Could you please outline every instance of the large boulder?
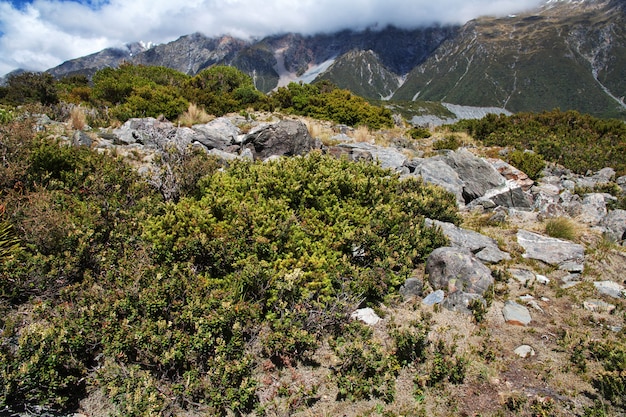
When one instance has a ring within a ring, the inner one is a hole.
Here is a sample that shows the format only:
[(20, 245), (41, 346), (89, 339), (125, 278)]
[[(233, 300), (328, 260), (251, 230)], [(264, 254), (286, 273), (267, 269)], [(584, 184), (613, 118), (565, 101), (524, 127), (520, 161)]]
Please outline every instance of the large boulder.
[(229, 146), (235, 143), (238, 137), (239, 130), (228, 118), (220, 117), (208, 123), (195, 125), (192, 128), (195, 133), (194, 139), (210, 150), (213, 149), (225, 150)]
[(524, 248), (525, 252), (523, 257), (542, 261), (550, 265), (558, 266), (560, 269), (572, 272), (580, 272), (583, 270), (584, 256), (584, 248), (582, 245), (559, 239), (548, 237), (524, 230), (519, 230), (517, 234), (518, 243)]
[(131, 118), (118, 128), (114, 129), (112, 133), (114, 137), (114, 143), (120, 145), (140, 144), (149, 147), (155, 147), (163, 144), (175, 138), (177, 134), (177, 129), (171, 122), (159, 120), (154, 118)]
[(416, 159), (404, 164), (409, 169), (413, 175), (421, 176), (425, 182), (441, 186), (442, 187), (456, 196), (457, 202), (461, 205), (465, 205), (465, 200), (463, 196), (463, 191), (464, 183), (459, 176), (456, 171), (442, 160), (437, 158), (427, 158), (425, 159)]
[(601, 224), (606, 230), (606, 235), (611, 239), (616, 242), (620, 242), (626, 239), (626, 210), (618, 209), (609, 212), (605, 217)]
[(313, 149), (320, 148), (321, 144), (309, 134), (307, 127), (302, 122), (293, 120), (284, 120), (277, 123), (262, 128), (246, 136), (243, 142), (243, 147), (251, 150), (255, 160), (259, 159), (263, 160), (271, 156), (286, 156), (303, 155), (309, 152)]
[(500, 174), (492, 165), (485, 160), (474, 155), (465, 148), (462, 148), (456, 151), (448, 153), (443, 159), (445, 163), (455, 170), (458, 175), (464, 182), (463, 193), (463, 197), (466, 203), (483, 196), (489, 190), (503, 186), (505, 182), (504, 178)]
[(348, 153), (355, 154), (363, 154), (368, 153), (373, 160), (377, 161), (382, 167), (397, 170), (404, 164), (407, 159), (405, 155), (399, 151), (393, 148), (379, 146), (363, 142), (356, 142), (352, 143), (341, 143), (336, 147), (346, 149)]
[(490, 269), (488, 268), (468, 251), (463, 249), (450, 247), (441, 247), (433, 251), (427, 260), (425, 270), (428, 275), (428, 279), (434, 290), (442, 289), (446, 290), (450, 293), (460, 291), (482, 295), (494, 282)]

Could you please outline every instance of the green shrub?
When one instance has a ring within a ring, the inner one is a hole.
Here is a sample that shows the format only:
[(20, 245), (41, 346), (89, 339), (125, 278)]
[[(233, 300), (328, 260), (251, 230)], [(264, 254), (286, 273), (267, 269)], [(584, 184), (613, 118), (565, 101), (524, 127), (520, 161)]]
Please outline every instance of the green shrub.
[(437, 140), (433, 144), (433, 149), (438, 150), (456, 150), (462, 146), (462, 142), (456, 134), (447, 134), (444, 139)]
[(541, 155), (532, 152), (515, 150), (508, 155), (508, 162), (523, 172), (527, 174), (529, 178), (535, 180), (539, 179), (546, 164)]
[(422, 139), (431, 137), (431, 133), (429, 129), (421, 127), (412, 127), (408, 132), (409, 135), (414, 139)]
[(620, 410), (626, 410), (626, 348), (621, 344), (613, 342), (597, 342), (590, 345), (590, 350), (594, 356), (601, 362), (603, 369), (593, 378), (592, 383), (600, 395)]
[(333, 370), (333, 376), (339, 389), (338, 400), (346, 399), (354, 401), (376, 398), (381, 399), (388, 403), (392, 402), (395, 396), (395, 380), (400, 368), (394, 356), (387, 353), (381, 344), (372, 339), (372, 330), (360, 322), (353, 322), (344, 329), (344, 336), (331, 341), (331, 346), (339, 358), (340, 362)]
[(400, 364), (404, 366), (415, 363), (423, 362), (426, 360), (427, 348), (429, 344), (428, 337), (430, 330), (430, 324), (424, 321), (410, 323), (412, 325), (407, 329), (391, 329), (390, 334), (394, 341), (395, 347), (395, 355)]

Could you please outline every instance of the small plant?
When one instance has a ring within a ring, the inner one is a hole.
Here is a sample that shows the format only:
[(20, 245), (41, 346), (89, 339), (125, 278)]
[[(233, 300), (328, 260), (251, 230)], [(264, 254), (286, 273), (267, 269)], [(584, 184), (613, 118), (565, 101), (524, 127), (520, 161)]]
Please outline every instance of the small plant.
[(508, 162), (528, 175), (529, 178), (535, 180), (541, 177), (543, 169), (545, 168), (545, 161), (542, 156), (534, 152), (515, 150), (508, 155)]
[(569, 219), (565, 217), (560, 217), (547, 220), (545, 224), (545, 231), (547, 235), (554, 238), (570, 240), (573, 241), (577, 239), (576, 227), (574, 223)]
[(4, 108), (0, 107), (0, 125), (5, 124), (7, 124), (13, 120), (14, 116), (13, 117), (13, 112)]
[(396, 349), (395, 355), (401, 365), (405, 366), (413, 363), (426, 361), (426, 350), (428, 346), (428, 334), (430, 330), (430, 324), (422, 322), (413, 322), (409, 329), (392, 329), (389, 333), (394, 340)]
[(413, 127), (407, 132), (410, 136), (411, 138), (416, 139), (423, 139), (431, 137), (432, 134), (429, 129), (421, 127)]
[(444, 138), (437, 141), (433, 143), (433, 149), (438, 150), (456, 150), (463, 145), (460, 139), (457, 134), (451, 133), (453, 134), (447, 134)]

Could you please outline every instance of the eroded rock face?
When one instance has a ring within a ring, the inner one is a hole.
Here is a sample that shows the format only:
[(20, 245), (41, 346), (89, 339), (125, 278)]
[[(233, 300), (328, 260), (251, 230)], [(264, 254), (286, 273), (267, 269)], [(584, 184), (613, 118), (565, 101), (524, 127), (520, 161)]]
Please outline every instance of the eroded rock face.
[(288, 156), (303, 155), (309, 152), (313, 149), (318, 149), (322, 146), (317, 140), (311, 137), (306, 126), (303, 122), (292, 120), (284, 120), (277, 123), (264, 127), (245, 137), (243, 143), (243, 147), (251, 150), (255, 160), (259, 159), (263, 160), (271, 156)]
[(523, 247), (526, 253), (523, 256), (527, 258), (539, 260), (551, 265), (557, 266), (561, 269), (572, 272), (581, 272), (583, 268), (584, 258), (584, 248), (582, 245), (563, 240), (553, 238), (544, 236), (523, 230), (519, 230), (517, 234), (518, 243)]
[(488, 268), (468, 251), (463, 249), (450, 247), (443, 247), (434, 250), (428, 258), (426, 264), (425, 270), (428, 275), (429, 281), (434, 290), (442, 289), (450, 293), (460, 291), (482, 295), (494, 281), (489, 268)]

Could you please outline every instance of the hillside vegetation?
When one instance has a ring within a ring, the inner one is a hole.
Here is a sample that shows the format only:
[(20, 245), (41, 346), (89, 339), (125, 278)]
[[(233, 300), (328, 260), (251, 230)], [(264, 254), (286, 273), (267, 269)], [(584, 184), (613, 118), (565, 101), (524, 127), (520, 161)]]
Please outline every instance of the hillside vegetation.
[[(566, 291), (555, 283), (519, 285), (502, 266), (490, 265), (495, 284), (485, 293), (486, 303), (472, 304), (470, 316), (404, 299), (399, 291), (408, 277), (424, 280), (424, 263), (432, 251), (449, 243), (439, 227), (426, 227), (425, 217), (490, 233), (519, 262), (549, 276), (555, 269), (524, 258), (518, 244), (511, 241), (519, 226), (494, 220), (481, 213), (459, 213), (455, 196), (416, 177), (403, 178), (373, 162), (334, 158), (316, 151), (303, 156), (265, 161), (219, 160), (198, 149), (164, 148), (154, 164), (170, 162), (168, 174), (177, 186), (176, 198), (169, 198), (116, 151), (69, 145), (68, 138), (86, 125), (118, 125), (127, 118), (166, 115), (174, 120), (188, 111), (191, 102), (209, 117), (237, 111), (252, 120), (255, 108), (373, 128), (391, 126), (391, 113), (328, 83), (309, 85), (292, 84), (266, 96), (254, 89), (248, 77), (231, 68), (215, 67), (191, 77), (163, 68), (126, 66), (97, 73), (92, 84), (80, 77), (56, 81), (44, 75), (15, 76), (1, 92), (0, 125), (0, 413), (34, 415), (74, 414), (129, 416), (247, 416), (330, 415), (399, 417), (436, 415), (607, 416), (625, 413), (626, 370), (625, 330), (610, 330), (611, 322), (624, 323), (624, 300), (614, 300), (616, 312), (597, 315), (572, 307), (594, 290), (590, 281)], [(406, 143), (431, 153), (473, 143), (511, 147), (510, 160), (525, 170), (551, 159), (582, 173), (584, 151), (623, 172), (624, 124), (572, 113), (554, 112), (540, 115), (490, 116), (480, 121), (460, 123), (440, 133), (406, 127), (393, 130)], [(579, 240), (589, 248), (584, 275), (596, 278), (620, 268), (622, 248), (568, 223), (555, 221), (545, 228), (551, 235)], [(529, 293), (550, 298), (550, 309), (531, 328), (506, 325), (495, 306)], [(523, 340), (545, 348), (536, 359), (523, 360), (509, 353)], [(371, 327), (349, 317), (356, 308), (371, 307), (385, 323)], [(41, 122), (44, 113), (62, 123), (46, 127)], [(70, 110), (83, 109), (84, 121)], [(528, 157), (530, 148), (544, 156)], [(474, 138), (450, 130), (467, 130)], [(564, 142), (554, 154), (547, 151)]]

